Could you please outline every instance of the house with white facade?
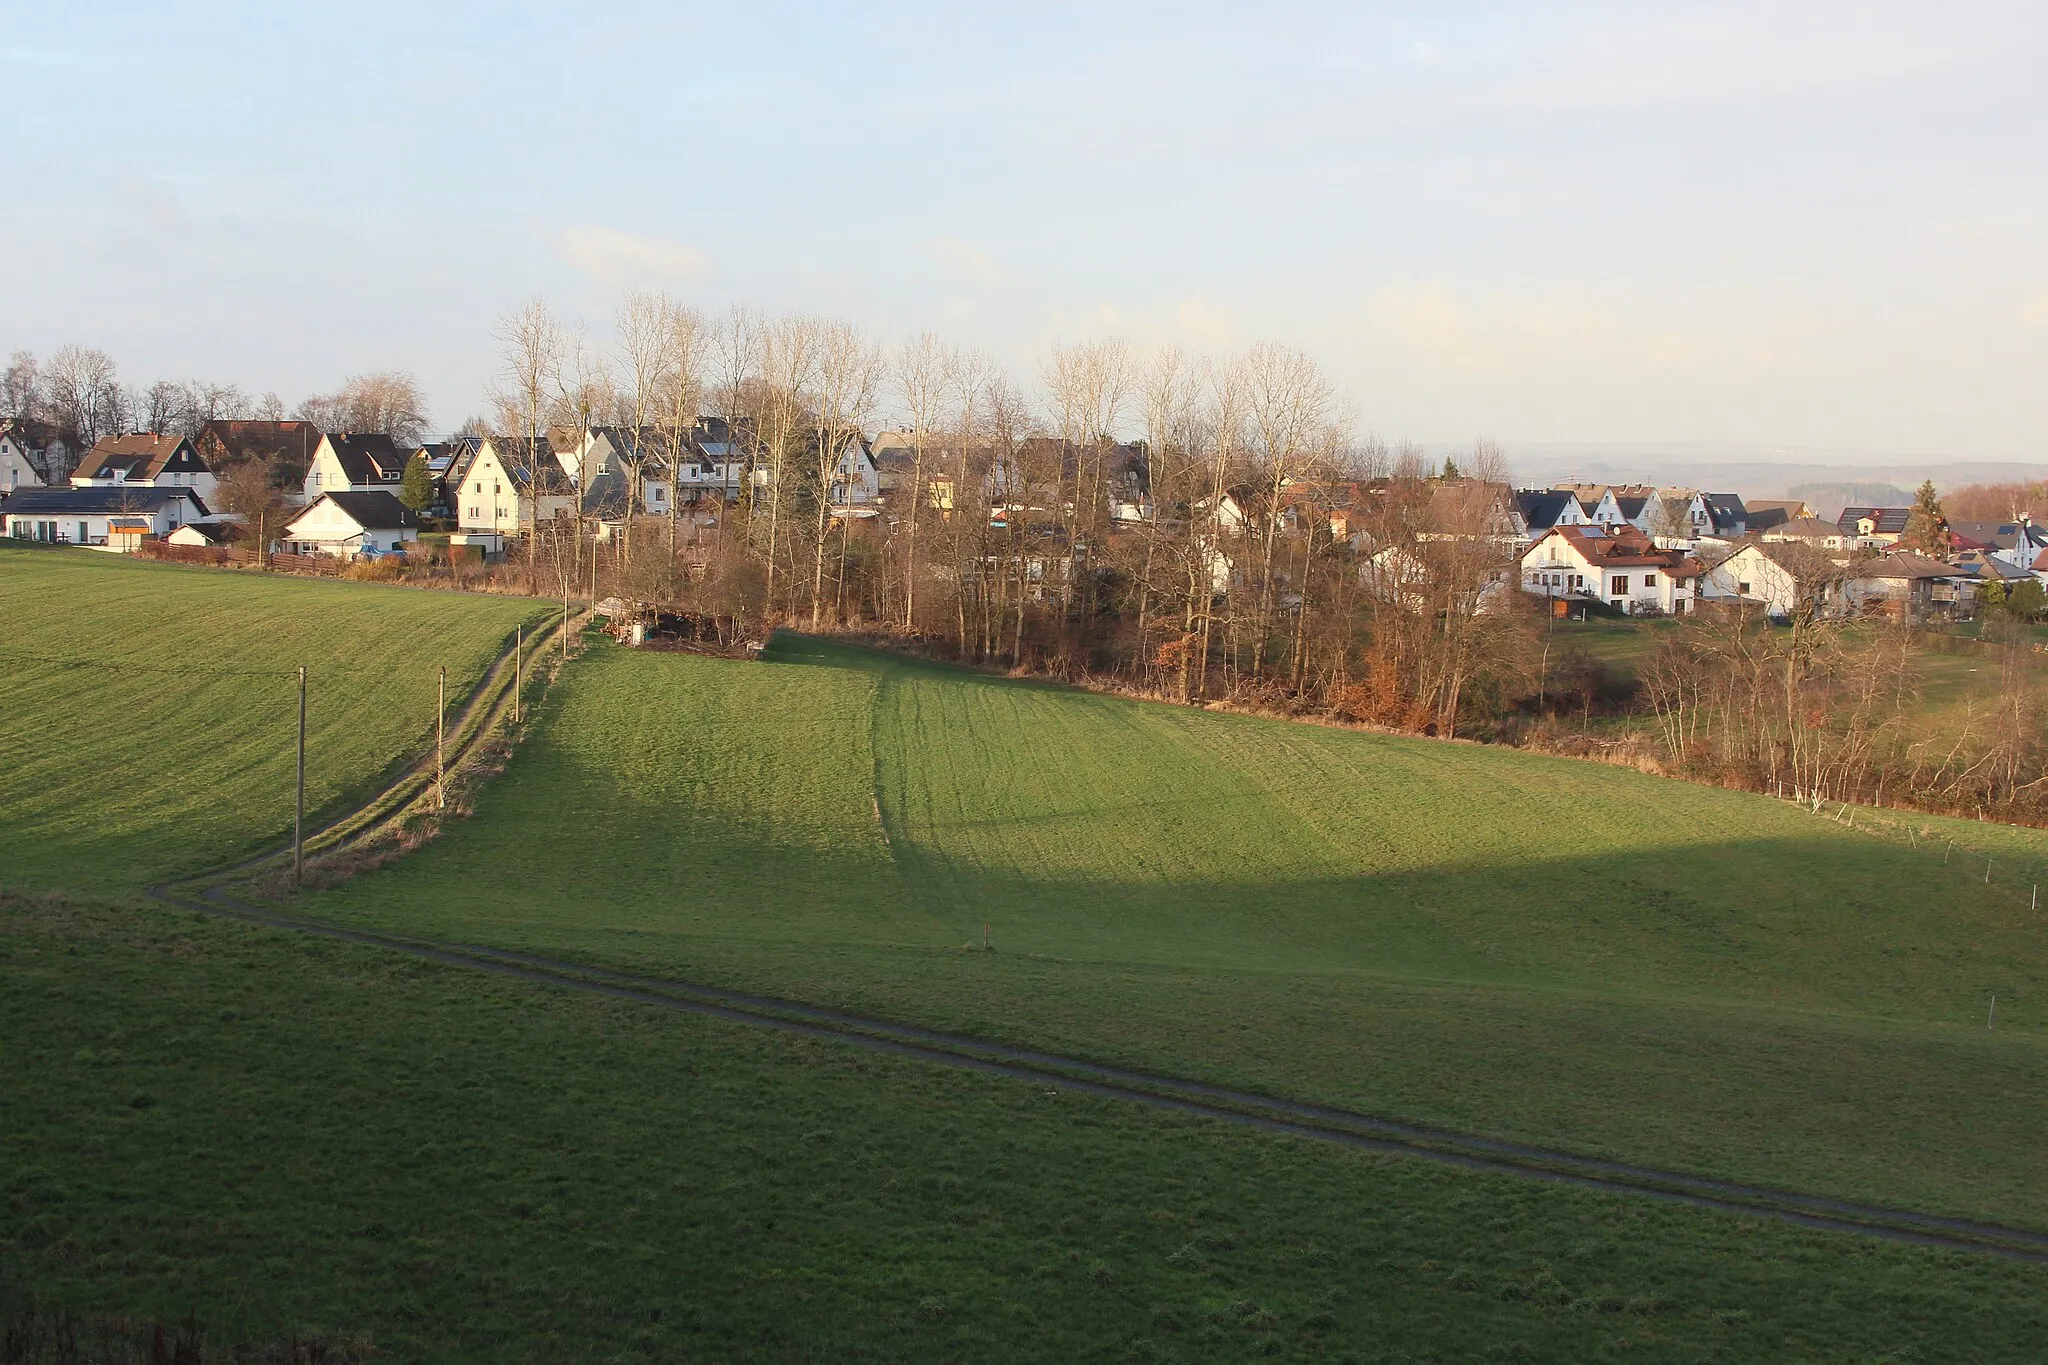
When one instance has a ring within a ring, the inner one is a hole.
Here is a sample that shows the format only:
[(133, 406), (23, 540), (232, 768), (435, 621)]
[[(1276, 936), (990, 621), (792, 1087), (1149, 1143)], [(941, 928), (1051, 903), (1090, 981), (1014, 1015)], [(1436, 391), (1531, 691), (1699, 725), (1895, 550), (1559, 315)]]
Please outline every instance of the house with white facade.
[(1537, 539), (1521, 558), (1521, 580), (1524, 591), (1546, 598), (1571, 598), (1600, 602), (1628, 614), (1684, 614), (1692, 609), (1701, 564), (1681, 550), (1662, 548), (1636, 528), (1625, 526), (1613, 532), (1591, 527), (1555, 528)]
[(328, 492), (383, 491), (395, 493), (402, 483), (404, 470), (413, 452), (384, 433), (329, 433), (320, 438), (301, 488), (302, 500), (310, 505)]
[(515, 535), (563, 515), (572, 515), (578, 505), (578, 493), (546, 438), (490, 437), (481, 439), (450, 494), (460, 532), (472, 535)]
[(0, 419), (0, 498), (18, 488), (57, 486), (67, 481), (70, 464), (70, 448), (55, 428), (45, 423), (19, 418)]
[[(210, 514), (199, 493), (186, 487), (109, 484), (58, 488), (24, 488), (12, 494), (0, 507), (0, 519), (8, 536), (42, 542), (130, 550), (140, 535), (165, 536), (184, 524), (208, 518)], [(114, 523), (124, 527), (126, 545), (114, 545)]]
[(302, 555), (316, 554), (347, 558), (400, 551), (418, 538), (419, 521), (390, 490), (331, 491), (322, 495), (285, 525), (281, 538), (287, 552)]
[(70, 478), (72, 487), (156, 487), (189, 489), (202, 499), (212, 494), (218, 481), (193, 442), (184, 437), (154, 433), (132, 433), (101, 438), (84, 456)]
[(1829, 554), (1845, 552), (1850, 546), (1850, 540), (1838, 525), (1812, 516), (1802, 516), (1772, 524), (1758, 535), (1761, 543), (1799, 543)]
[(1819, 609), (1832, 590), (1832, 579), (1838, 576), (1837, 566), (1820, 550), (1795, 538), (1747, 542), (1705, 570), (1699, 580), (1699, 598), (1703, 601), (1747, 604), (1760, 609), (1771, 619), (1787, 620), (1804, 604)]
[(875, 515), (881, 495), (880, 473), (871, 448), (863, 437), (855, 435), (846, 439), (834, 464), (829, 492), (833, 517), (867, 517)]

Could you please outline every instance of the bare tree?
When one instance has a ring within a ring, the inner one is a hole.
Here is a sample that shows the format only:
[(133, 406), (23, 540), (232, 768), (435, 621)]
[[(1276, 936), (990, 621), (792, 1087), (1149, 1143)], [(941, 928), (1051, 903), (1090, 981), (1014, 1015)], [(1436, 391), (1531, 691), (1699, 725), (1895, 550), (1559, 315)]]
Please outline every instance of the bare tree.
[(926, 461), (929, 436), (937, 422), (939, 411), (960, 367), (959, 354), (927, 330), (905, 341), (897, 350), (891, 367), (902, 411), (910, 427), (912, 467), (908, 489), (904, 489), (901, 516), (905, 539), (903, 628), (915, 629), (918, 530), (926, 512)]
[(69, 343), (53, 352), (43, 372), (44, 391), (51, 421), (66, 438), (82, 449), (90, 446), (103, 436), (117, 433), (125, 423), (126, 405), (113, 360), (99, 349)]
[(418, 442), (428, 423), (424, 397), (411, 373), (393, 369), (351, 376), (336, 393), (309, 397), (301, 403), (295, 415), (325, 430), (387, 434), (403, 444)]
[(12, 354), (5, 370), (0, 372), (0, 417), (41, 420), (44, 416), (44, 388), (40, 367), (33, 352), (18, 349)]
[(842, 466), (848, 452), (858, 448), (872, 413), (887, 364), (879, 347), (848, 322), (823, 322), (818, 331), (818, 356), (813, 447), (816, 457), (814, 492), (818, 499), (814, 541), (810, 627), (818, 628), (823, 607), (823, 578), (827, 544), (834, 519), (835, 503), (844, 502), (845, 524), (841, 526), (842, 578), (845, 535), (853, 511)]
[(274, 485), (269, 467), (261, 460), (247, 460), (219, 474), (213, 498), (222, 509), (239, 517), (251, 531), (259, 565), (265, 561), (274, 532), (282, 526), (287, 507), (283, 492)]

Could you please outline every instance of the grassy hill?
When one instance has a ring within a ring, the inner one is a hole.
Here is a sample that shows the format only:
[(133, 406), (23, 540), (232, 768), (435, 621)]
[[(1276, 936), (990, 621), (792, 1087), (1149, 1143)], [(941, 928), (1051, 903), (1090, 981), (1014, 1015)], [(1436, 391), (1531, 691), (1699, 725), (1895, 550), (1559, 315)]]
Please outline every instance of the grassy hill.
[(1537, 755), (1216, 715), (986, 677), (831, 645), (786, 639), (760, 664), (601, 649), (562, 685), (538, 736), (462, 828), (403, 864), (308, 901), (315, 913), (432, 936), (531, 948), (811, 1000), (1279, 1093), (1725, 1175), (2036, 1224), (2048, 1223), (2036, 1138), (2048, 1119), (2044, 926), (2009, 882), (1986, 887), (1940, 857), (1759, 798)]
[(448, 665), (451, 704), (507, 642), (517, 622), (546, 614), (532, 602), (175, 567), (87, 551), (18, 547), (0, 543), (0, 669), (9, 681), (0, 735), (1, 885), (92, 892), (132, 891), (168, 874), (208, 869), (290, 832), (293, 807), (298, 665), (309, 666), (308, 812), (344, 802), (432, 734), (438, 667)]

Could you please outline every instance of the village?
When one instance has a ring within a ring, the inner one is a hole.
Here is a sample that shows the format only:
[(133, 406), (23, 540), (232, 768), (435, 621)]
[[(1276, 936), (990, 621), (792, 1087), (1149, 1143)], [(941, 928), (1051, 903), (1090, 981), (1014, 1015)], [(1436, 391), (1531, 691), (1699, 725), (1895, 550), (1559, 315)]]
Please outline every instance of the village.
[[(1366, 591), (1417, 608), (1430, 601), (1438, 560), (1417, 547), (1462, 542), (1481, 549), (1479, 579), (1462, 610), (1506, 610), (1516, 589), (1555, 615), (1683, 616), (1708, 608), (1747, 608), (1781, 621), (1806, 608), (1822, 614), (1882, 613), (1917, 622), (1968, 619), (1987, 601), (2036, 615), (2048, 577), (2048, 532), (2021, 510), (2005, 521), (1947, 521), (1930, 485), (1917, 506), (1816, 506), (1684, 487), (1571, 483), (1531, 489), (1445, 471), (1336, 477), (1324, 471), (1235, 480), (1219, 469), (1208, 496), (1155, 502), (1147, 444), (1100, 441), (1093, 484), (1082, 477), (1083, 445), (1034, 435), (1005, 450), (898, 431), (813, 433), (807, 458), (774, 460), (752, 420), (711, 416), (686, 427), (558, 426), (531, 437), (471, 435), (408, 443), (384, 433), (327, 432), (304, 420), (210, 420), (193, 436), (140, 432), (106, 436), (77, 451), (49, 424), (19, 417), (0, 422), (0, 529), (15, 539), (175, 557), (175, 550), (223, 550), (350, 562), (435, 553), (494, 564), (544, 532), (572, 525), (595, 544), (620, 541), (635, 521), (681, 528), (690, 546), (719, 531), (743, 503), (773, 497), (777, 480), (801, 484), (830, 527), (856, 537), (867, 522), (902, 523), (906, 505), (946, 521), (976, 501), (996, 528), (1014, 522), (1036, 536), (1025, 575), (1040, 586), (1072, 577), (1093, 520), (1108, 539), (1169, 523), (1200, 544), (1210, 590), (1221, 596), (1246, 583), (1240, 547), (1257, 541), (1318, 542), (1349, 556)], [(1399, 543), (1383, 529), (1388, 503), (1420, 507)], [(976, 500), (959, 496), (960, 481), (975, 482)], [(1076, 516), (1079, 496), (1101, 504)]]

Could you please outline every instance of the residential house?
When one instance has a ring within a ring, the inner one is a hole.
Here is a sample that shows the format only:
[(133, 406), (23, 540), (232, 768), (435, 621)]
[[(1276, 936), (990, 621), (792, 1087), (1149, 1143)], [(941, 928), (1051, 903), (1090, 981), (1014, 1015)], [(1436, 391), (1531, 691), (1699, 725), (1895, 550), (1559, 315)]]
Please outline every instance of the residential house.
[(1771, 540), (1767, 538), (1739, 546), (1705, 567), (1698, 582), (1698, 599), (1703, 602), (1745, 603), (1761, 608), (1769, 618), (1788, 619), (1803, 603), (1819, 609), (1839, 568), (1824, 552), (1798, 539)]
[(1521, 579), (1524, 590), (1536, 596), (1575, 598), (1599, 602), (1629, 614), (1683, 614), (1691, 609), (1701, 565), (1681, 550), (1657, 546), (1651, 538), (1630, 525), (1610, 532), (1596, 527), (1557, 527), (1539, 537), (1521, 557)]
[(57, 486), (67, 481), (70, 464), (70, 448), (54, 426), (30, 419), (11, 418), (0, 420), (0, 498), (18, 488)]
[(516, 535), (573, 512), (578, 505), (578, 492), (545, 437), (531, 438), (483, 437), (466, 463), (453, 496), (458, 529), (466, 534)]
[(2023, 514), (2015, 520), (1999, 522), (1952, 522), (1950, 526), (1952, 545), (1959, 551), (1976, 551), (1995, 559), (2007, 568), (2019, 572), (2031, 573), (2033, 564), (2048, 547), (2048, 530), (2033, 524), (2030, 517)]
[(1841, 603), (1851, 612), (1876, 612), (1916, 621), (1931, 616), (1952, 616), (1973, 588), (1958, 588), (1956, 568), (1916, 553), (1900, 550), (1852, 565), (1841, 588)]
[(1575, 493), (1566, 489), (1516, 490), (1515, 501), (1527, 535), (1533, 538), (1559, 526), (1582, 526), (1591, 524), (1591, 518)]
[(113, 523), (120, 520), (132, 541), (138, 523), (145, 523), (145, 533), (163, 537), (182, 525), (211, 515), (198, 492), (190, 487), (131, 485), (124, 482), (57, 488), (24, 488), (12, 494), (0, 508), (6, 536), (39, 541), (112, 548)]
[(304, 502), (310, 505), (326, 493), (358, 491), (397, 492), (412, 453), (385, 433), (329, 433), (320, 439), (300, 490)]
[(1906, 531), (1911, 509), (1907, 507), (1850, 506), (1843, 509), (1836, 520), (1846, 546), (1856, 549), (1887, 548), (1896, 544)]
[(1815, 516), (1812, 508), (1805, 500), (1748, 500), (1745, 505), (1746, 532), (1759, 533), (1791, 521)]
[(371, 490), (343, 490), (324, 493), (285, 525), (281, 540), (289, 553), (347, 558), (400, 551), (418, 537), (419, 519), (390, 490)]
[(833, 517), (873, 517), (881, 498), (880, 472), (870, 445), (861, 435), (855, 433), (846, 439), (835, 462), (829, 494)]
[(221, 520), (189, 522), (177, 528), (163, 538), (168, 544), (187, 547), (224, 547), (244, 538), (248, 532), (240, 522)]
[(1758, 539), (1764, 543), (1798, 543), (1826, 553), (1843, 552), (1850, 548), (1849, 540), (1837, 524), (1809, 515), (1803, 515), (1789, 520), (1774, 522), (1760, 532)]
[(196, 449), (217, 475), (243, 464), (257, 462), (269, 470), (273, 487), (296, 490), (302, 488), (323, 435), (313, 423), (304, 421), (216, 420), (205, 422), (195, 440)]
[(185, 437), (155, 433), (132, 433), (101, 438), (87, 453), (69, 479), (73, 487), (179, 487), (189, 489), (203, 499), (211, 495), (216, 486), (215, 476), (191, 440)]
[(1695, 494), (1695, 499), (1707, 516), (1709, 526), (1701, 533), (1722, 540), (1732, 540), (1742, 537), (1751, 529), (1748, 510), (1740, 494), (1730, 493)]

